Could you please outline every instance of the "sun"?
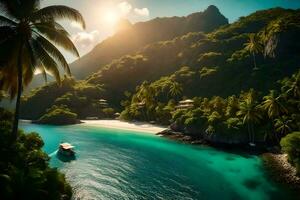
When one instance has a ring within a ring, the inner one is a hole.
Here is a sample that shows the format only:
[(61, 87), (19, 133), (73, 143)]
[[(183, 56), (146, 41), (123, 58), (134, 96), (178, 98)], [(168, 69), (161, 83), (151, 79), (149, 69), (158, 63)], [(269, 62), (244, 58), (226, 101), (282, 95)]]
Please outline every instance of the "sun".
[(115, 26), (120, 19), (120, 16), (118, 15), (119, 14), (113, 11), (107, 11), (104, 16), (104, 20), (106, 24), (111, 26)]

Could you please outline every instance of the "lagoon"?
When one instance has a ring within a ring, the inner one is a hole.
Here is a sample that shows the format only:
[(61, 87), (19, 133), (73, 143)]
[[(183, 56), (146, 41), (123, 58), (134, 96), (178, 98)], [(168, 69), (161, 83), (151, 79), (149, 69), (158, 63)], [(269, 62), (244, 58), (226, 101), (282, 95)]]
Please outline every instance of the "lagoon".
[[(257, 156), (229, 153), (217, 150), (209, 147), (186, 145), (150, 134), (135, 131), (104, 128), (80, 124), (69, 126), (57, 126), (39, 125), (22, 122), (20, 127), (29, 132), (39, 132), (45, 143), (44, 149), (51, 158), (50, 163), (52, 167), (56, 167), (65, 174), (73, 189), (74, 193), (73, 198), (82, 200), (101, 199), (170, 199), (191, 200), (195, 199), (208, 200), (220, 199), (225, 200), (260, 200), (293, 199), (288, 192), (270, 180), (267, 175), (261, 159)], [(61, 141), (71, 143), (76, 147), (77, 159), (70, 162), (63, 162), (56, 157), (56, 150)]]

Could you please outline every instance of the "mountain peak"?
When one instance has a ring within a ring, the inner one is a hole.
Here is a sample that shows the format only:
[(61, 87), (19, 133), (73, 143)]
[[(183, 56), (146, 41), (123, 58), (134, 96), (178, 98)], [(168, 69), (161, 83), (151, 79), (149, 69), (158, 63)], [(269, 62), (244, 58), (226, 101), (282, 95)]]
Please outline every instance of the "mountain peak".
[(201, 27), (203, 32), (208, 32), (212, 31), (221, 26), (229, 23), (227, 18), (222, 14), (216, 6), (212, 5), (210, 5), (207, 9), (202, 12), (199, 12), (191, 14), (187, 16), (189, 22), (187, 24), (188, 29), (193, 31), (195, 32), (199, 32), (199, 27)]
[(224, 25), (228, 25), (228, 19), (223, 16), (215, 6), (210, 6), (204, 11), (195, 13), (182, 17), (167, 17), (157, 18), (144, 22), (139, 22), (132, 25), (128, 20), (121, 20), (116, 27), (116, 34), (100, 43), (95, 47), (93, 51), (83, 57), (79, 60), (73, 63), (71, 66), (73, 73), (77, 78), (83, 78), (98, 70), (113, 60), (125, 55), (130, 54), (149, 44), (160, 41), (165, 41), (174, 39), (176, 37), (184, 35), (190, 32), (201, 32), (208, 33)]
[(214, 5), (212, 5), (208, 6), (208, 7), (204, 12), (218, 13), (220, 13), (219, 9)]

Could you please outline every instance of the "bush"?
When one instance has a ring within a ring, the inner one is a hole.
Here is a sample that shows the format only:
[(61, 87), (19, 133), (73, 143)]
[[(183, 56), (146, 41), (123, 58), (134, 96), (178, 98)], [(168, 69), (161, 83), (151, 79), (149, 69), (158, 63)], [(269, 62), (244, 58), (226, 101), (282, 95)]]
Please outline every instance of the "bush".
[(282, 148), (282, 150), (288, 154), (288, 159), (291, 164), (296, 167), (297, 171), (297, 174), (300, 175), (300, 132), (294, 132), (290, 134), (289, 134), (283, 138), (281, 140), (280, 144)]
[(112, 108), (106, 108), (102, 109), (102, 111), (105, 117), (108, 118), (114, 118), (115, 110)]

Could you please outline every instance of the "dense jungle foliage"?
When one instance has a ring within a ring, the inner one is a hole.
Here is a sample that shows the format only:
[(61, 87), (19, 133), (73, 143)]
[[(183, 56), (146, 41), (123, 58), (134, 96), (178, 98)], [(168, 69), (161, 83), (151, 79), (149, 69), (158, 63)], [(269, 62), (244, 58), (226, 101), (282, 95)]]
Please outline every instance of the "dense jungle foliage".
[(13, 114), (1, 108), (0, 109), (0, 155), (1, 159), (0, 164), (0, 195), (1, 199), (11, 200), (24, 199), (38, 200), (42, 199), (47, 200), (61, 199), (66, 200), (71, 199), (72, 193), (71, 187), (66, 181), (64, 175), (59, 172), (55, 169), (49, 167), (49, 157), (42, 149), (44, 143), (37, 133), (25, 133), (21, 130), (19, 131), (17, 140), (13, 139), (11, 132)]
[(204, 138), (209, 141), (216, 143), (238, 144), (251, 142), (270, 143), (275, 144), (279, 142), (281, 137), (286, 136), (287, 134), (300, 129), (300, 89), (300, 70), (291, 77), (280, 81), (280, 90), (270, 90), (268, 94), (264, 95), (260, 92), (251, 89), (247, 91), (242, 92), (238, 95), (232, 95), (225, 98), (218, 96), (214, 96), (210, 98), (202, 97), (193, 97), (193, 106), (189, 108), (179, 108), (176, 99), (181, 96), (184, 90), (179, 82), (174, 80), (175, 76), (166, 77), (150, 84), (146, 82), (139, 86), (136, 94), (132, 97), (131, 101), (124, 101), (125, 110), (122, 112), (121, 117), (128, 120), (155, 121), (166, 124), (172, 123), (173, 130), (179, 131), (197, 138)]
[[(265, 96), (271, 89), (279, 89), (278, 81), (296, 72), (299, 67), (299, 57), (300, 44), (295, 42), (300, 32), (299, 19), (300, 11), (278, 8), (256, 12), (246, 17), (242, 17), (235, 23), (223, 26), (216, 30), (209, 33), (194, 32), (166, 41), (152, 43), (140, 49), (137, 53), (125, 56), (113, 61), (83, 81), (76, 82), (72, 78), (60, 87), (53, 83), (35, 90), (23, 99), (22, 108), (22, 117), (29, 119), (38, 119), (53, 105), (65, 105), (80, 118), (91, 116), (103, 116), (102, 108), (98, 101), (102, 99), (108, 100), (109, 106), (120, 112), (128, 105), (128, 101), (138, 95), (135, 94), (145, 81), (161, 90), (159, 102), (165, 103), (173, 99), (175, 105), (179, 99), (188, 98), (218, 96), (222, 99), (232, 95), (238, 96), (241, 91), (247, 91), (251, 88)], [(180, 93), (176, 92), (176, 88), (180, 88)], [(33, 104), (36, 110), (30, 109)]]

